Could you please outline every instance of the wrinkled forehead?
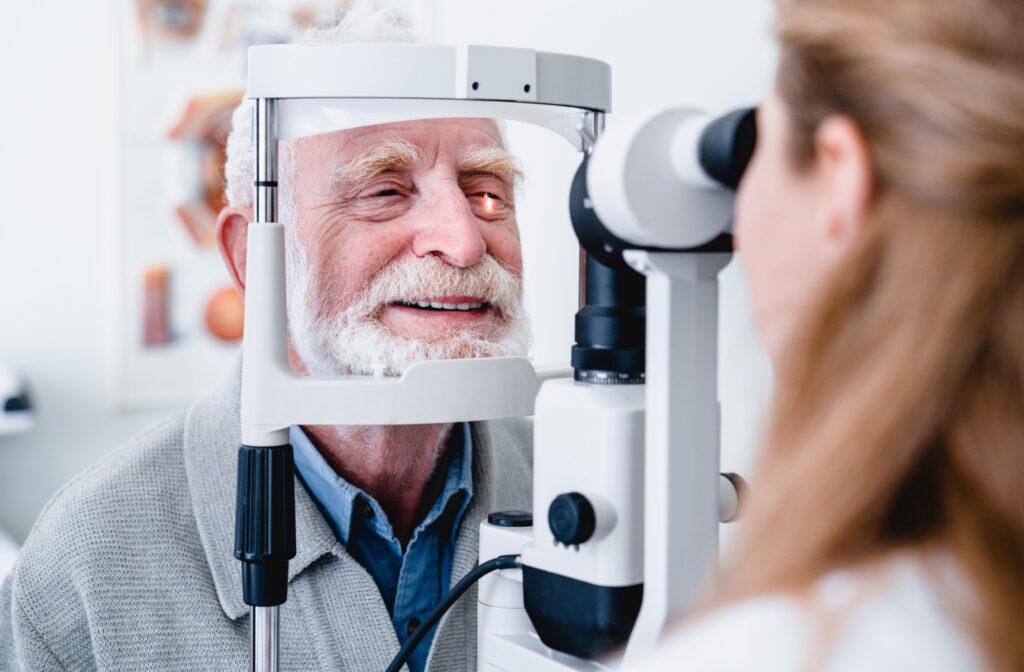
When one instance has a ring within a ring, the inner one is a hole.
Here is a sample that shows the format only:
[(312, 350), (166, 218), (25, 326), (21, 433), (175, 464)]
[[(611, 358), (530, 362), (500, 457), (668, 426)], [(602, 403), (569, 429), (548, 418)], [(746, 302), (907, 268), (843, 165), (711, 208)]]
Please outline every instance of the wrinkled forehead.
[(281, 143), (291, 147), (295, 158), (301, 164), (316, 164), (321, 161), (328, 161), (336, 165), (348, 162), (375, 149), (383, 147), (409, 147), (421, 164), (432, 165), (442, 162), (456, 164), (467, 153), (482, 147), (504, 148), (502, 135), (495, 120), (482, 118), (445, 118), (397, 122), (352, 128), (309, 136)]

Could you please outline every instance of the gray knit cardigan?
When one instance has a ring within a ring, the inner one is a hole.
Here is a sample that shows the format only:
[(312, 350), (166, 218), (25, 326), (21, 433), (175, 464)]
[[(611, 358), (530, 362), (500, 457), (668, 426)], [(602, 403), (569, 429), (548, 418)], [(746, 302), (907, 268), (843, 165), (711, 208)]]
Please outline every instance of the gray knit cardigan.
[[(233, 526), (237, 445), (239, 441), (239, 370), (225, 384), (181, 414), (128, 443), (63, 488), (43, 511), (0, 592), (0, 670), (112, 670), (125, 671), (248, 670), (249, 612), (241, 597), (240, 564), (233, 556)], [(281, 609), (282, 671), (383, 671), (399, 647), (387, 609), (370, 575), (343, 550), (305, 489), (296, 487), (297, 554), (290, 564), (288, 601)], [(479, 525), (492, 510), (530, 509), (532, 433), (528, 420), (509, 420), (472, 424), (474, 497), (460, 527), (454, 553), (453, 584), (477, 563)], [(426, 664), (429, 672), (476, 669), (476, 590), (463, 597), (441, 622)]]

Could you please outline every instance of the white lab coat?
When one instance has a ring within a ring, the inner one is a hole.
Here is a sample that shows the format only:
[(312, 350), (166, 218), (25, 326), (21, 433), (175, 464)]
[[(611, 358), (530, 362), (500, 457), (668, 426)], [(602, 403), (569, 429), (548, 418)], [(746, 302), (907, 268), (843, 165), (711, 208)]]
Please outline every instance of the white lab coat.
[(970, 636), (965, 623), (973, 595), (948, 556), (898, 554), (869, 568), (834, 572), (822, 577), (806, 596), (781, 594), (749, 599), (725, 607), (670, 634), (658, 654), (629, 672), (710, 671), (804, 672), (812, 670), (824, 672), (896, 671), (961, 672), (986, 669), (980, 650)]

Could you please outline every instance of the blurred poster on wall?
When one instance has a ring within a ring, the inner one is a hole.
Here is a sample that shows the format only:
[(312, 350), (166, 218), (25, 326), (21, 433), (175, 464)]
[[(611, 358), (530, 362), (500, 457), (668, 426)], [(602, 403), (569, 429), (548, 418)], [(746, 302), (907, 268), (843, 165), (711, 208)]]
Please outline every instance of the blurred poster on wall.
[(215, 237), (217, 214), (225, 205), (223, 166), (231, 115), (244, 95), (247, 48), (252, 45), (296, 41), (307, 28), (333, 26), (354, 3), (346, 0), (110, 0), (116, 4), (112, 65), (116, 70), (112, 110), (115, 118), (107, 120), (117, 151), (110, 196), (116, 261), (112, 319), (111, 387), (114, 404), (122, 408), (180, 407), (219, 383), (237, 360), (242, 334), (243, 305), (220, 258)]

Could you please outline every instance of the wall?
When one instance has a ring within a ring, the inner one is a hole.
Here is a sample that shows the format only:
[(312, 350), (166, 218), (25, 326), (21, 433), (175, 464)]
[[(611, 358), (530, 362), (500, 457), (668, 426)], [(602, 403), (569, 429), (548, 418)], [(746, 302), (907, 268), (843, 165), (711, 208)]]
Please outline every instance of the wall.
[(0, 225), (0, 361), (28, 376), (38, 411), (37, 428), (24, 435), (0, 436), (0, 525), (21, 541), (44, 504), (63, 483), (124, 440), (171, 413), (171, 409), (154, 413), (119, 413), (112, 410), (105, 399), (106, 350), (108, 343), (111, 249), (108, 223), (103, 220), (98, 168), (108, 148), (100, 139), (104, 79), (101, 69), (101, 45), (104, 35), (99, 0), (81, 0), (66, 3), (30, 2), (5, 3), (0, 24), (0, 61), (7, 64), (3, 76), (4, 101), (0, 114), (4, 138), (0, 166), (0, 184), (3, 219)]
[[(100, 138), (103, 87), (109, 85), (101, 67), (101, 46), (106, 38), (100, 0), (60, 4), (59, 15), (51, 3), (7, 2), (0, 26), (0, 61), (16, 65), (3, 70), (6, 103), (0, 112), (5, 137), (0, 172), (4, 217), (0, 229), (0, 359), (30, 377), (38, 410), (38, 428), (26, 435), (0, 438), (0, 526), (22, 540), (42, 506), (63, 483), (125, 439), (173, 412), (118, 413), (107, 404), (103, 390), (107, 354), (111, 251), (110, 224), (102, 220), (97, 165), (109, 149)], [(581, 0), (436, 0), (418, 7), (438, 42), (467, 42), (527, 47), (587, 55), (608, 61), (613, 67), (614, 113), (625, 113), (658, 105), (685, 104), (714, 109), (755, 102), (768, 90), (775, 56), (770, 39), (770, 0), (632, 0), (628, 2)], [(720, 398), (723, 404), (723, 468), (747, 471), (769, 387), (770, 370), (753, 337), (740, 271), (735, 261), (722, 275)], [(572, 328), (564, 304), (572, 300), (571, 288), (546, 301), (544, 287), (564, 285), (573, 272), (572, 264), (534, 263), (530, 291), (537, 331), (550, 339)], [(564, 212), (564, 190), (557, 185), (533, 184), (536, 211)], [(559, 234), (560, 248), (549, 247), (547, 255), (565, 260), (564, 246), (572, 244), (567, 231)], [(543, 256), (542, 235), (524, 233), (528, 245)], [(560, 352), (558, 342), (537, 345), (542, 353)]]

